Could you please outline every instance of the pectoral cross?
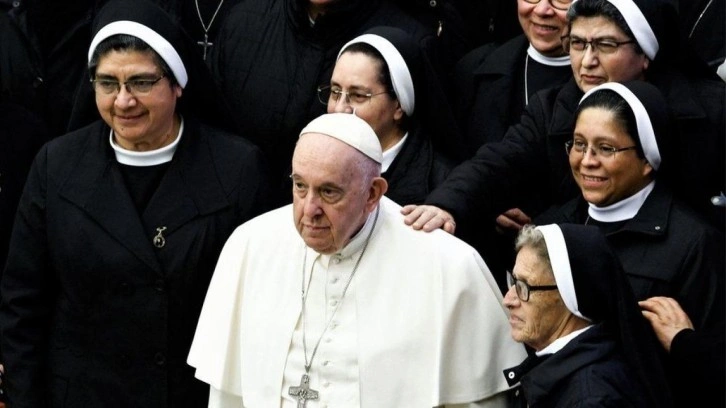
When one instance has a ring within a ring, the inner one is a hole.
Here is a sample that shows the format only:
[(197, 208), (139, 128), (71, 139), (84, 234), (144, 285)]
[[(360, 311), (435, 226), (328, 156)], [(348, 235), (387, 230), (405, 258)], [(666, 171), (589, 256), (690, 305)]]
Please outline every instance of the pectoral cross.
[(204, 41), (198, 41), (197, 44), (203, 47), (203, 59), (206, 60), (207, 55), (207, 51), (213, 44), (214, 43), (208, 41), (208, 35), (205, 31), (204, 37)]
[(310, 380), (308, 374), (303, 374), (299, 386), (291, 386), (289, 389), (289, 395), (296, 397), (298, 401), (297, 406), (299, 408), (305, 408), (307, 400), (318, 400), (318, 391), (309, 388), (309, 382)]

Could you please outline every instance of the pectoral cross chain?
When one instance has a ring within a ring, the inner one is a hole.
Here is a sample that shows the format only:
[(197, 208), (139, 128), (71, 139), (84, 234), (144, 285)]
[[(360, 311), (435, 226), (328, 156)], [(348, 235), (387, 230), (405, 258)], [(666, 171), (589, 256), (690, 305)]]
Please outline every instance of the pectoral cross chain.
[(300, 385), (298, 386), (291, 386), (288, 392), (290, 396), (296, 397), (298, 402), (297, 405), (298, 408), (305, 408), (307, 400), (318, 400), (318, 391), (310, 389), (309, 383), (310, 379), (306, 372), (301, 378)]

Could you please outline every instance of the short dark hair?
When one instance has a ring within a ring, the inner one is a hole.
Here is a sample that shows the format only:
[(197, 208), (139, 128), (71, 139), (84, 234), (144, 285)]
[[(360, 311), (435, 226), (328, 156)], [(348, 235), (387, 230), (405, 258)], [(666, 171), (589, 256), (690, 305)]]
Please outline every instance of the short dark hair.
[(630, 106), (622, 96), (613, 90), (607, 89), (601, 89), (593, 93), (580, 103), (575, 113), (575, 123), (583, 110), (590, 108), (600, 108), (611, 112), (616, 120), (630, 136), (633, 140), (636, 146), (636, 151), (639, 158), (645, 158), (638, 131), (635, 116)]
[(379, 62), (380, 66), (378, 75), (378, 79), (384, 86), (391, 96), (395, 97), (395, 92), (393, 86), (389, 68), (381, 53), (374, 47), (367, 43), (359, 42), (350, 45), (342, 52), (345, 53), (349, 52), (354, 53), (361, 53)]
[[(358, 42), (346, 47), (341, 54), (350, 52), (353, 53), (361, 53), (377, 61), (380, 68), (378, 74), (379, 82), (383, 84), (389, 96), (398, 100), (392, 81), (389, 66), (380, 52), (370, 44), (362, 42)], [(404, 116), (400, 126), (404, 129), (408, 129), (409, 123), (408, 115), (404, 113)]]
[(149, 52), (152, 56), (155, 62), (160, 68), (162, 72), (172, 85), (177, 85), (176, 79), (167, 63), (161, 57), (149, 44), (137, 37), (126, 34), (118, 34), (109, 37), (100, 42), (94, 51), (88, 65), (89, 70), (92, 78), (95, 77), (95, 72), (101, 57), (112, 51), (128, 51)]

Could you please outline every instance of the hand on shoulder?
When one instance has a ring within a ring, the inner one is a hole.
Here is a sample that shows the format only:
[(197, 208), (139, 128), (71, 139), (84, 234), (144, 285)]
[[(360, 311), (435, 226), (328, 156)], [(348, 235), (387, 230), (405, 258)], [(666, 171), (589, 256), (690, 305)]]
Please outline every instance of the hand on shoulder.
[(439, 228), (451, 234), (455, 233), (456, 224), (452, 215), (448, 212), (435, 206), (429, 205), (407, 205), (402, 208), (401, 212), (405, 217), (404, 222), (416, 230), (422, 230), (426, 232), (430, 232)]

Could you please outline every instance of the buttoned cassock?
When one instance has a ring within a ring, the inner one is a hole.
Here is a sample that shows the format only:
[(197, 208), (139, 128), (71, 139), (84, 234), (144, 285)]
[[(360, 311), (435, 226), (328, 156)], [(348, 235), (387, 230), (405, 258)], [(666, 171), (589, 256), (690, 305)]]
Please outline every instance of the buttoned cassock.
[[(502, 297), (487, 267), (474, 249), (443, 231), (428, 233), (416, 231), (405, 225), (398, 205), (383, 196), (380, 203), (380, 215), (365, 253), (349, 289), (354, 297), (344, 299), (342, 308), (355, 308), (359, 386), (361, 407), (428, 407), (484, 399), (509, 388), (501, 373), (503, 369), (522, 361), (526, 355), (524, 348), (511, 339), (506, 311), (501, 305)], [(240, 406), (240, 395), (246, 407), (280, 407), (286, 365), (290, 356), (292, 337), (301, 313), (301, 277), (306, 246), (294, 227), (290, 205), (260, 216), (239, 227), (229, 239), (223, 250), (207, 295), (188, 361), (196, 370), (196, 376), (222, 392), (210, 399), (210, 406)], [(318, 335), (308, 335), (308, 357)]]

